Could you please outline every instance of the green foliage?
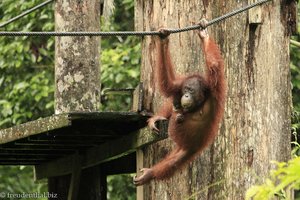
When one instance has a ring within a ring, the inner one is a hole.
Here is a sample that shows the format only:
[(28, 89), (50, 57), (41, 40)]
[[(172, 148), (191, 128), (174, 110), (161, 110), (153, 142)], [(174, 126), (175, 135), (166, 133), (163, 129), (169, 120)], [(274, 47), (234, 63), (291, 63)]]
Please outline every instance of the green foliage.
[(293, 147), (292, 154), (295, 155), (300, 156), (300, 148), (299, 141), (300, 137), (299, 133), (300, 127), (300, 112), (299, 112), (295, 110), (293, 113), (292, 120), (293, 118), (292, 123), (292, 130), (293, 142), (292, 140)]
[[(295, 110), (296, 110), (300, 111), (300, 71), (300, 48), (297, 46), (291, 45), (291, 63), (290, 65), (291, 69), (293, 92), (293, 103)], [(296, 36), (294, 36), (293, 39), (297, 41), (300, 41), (300, 35)]]
[[(300, 138), (300, 131), (299, 133), (300, 127), (300, 79), (300, 48), (297, 46), (291, 45), (291, 62), (290, 66), (291, 68), (292, 82), (293, 104), (292, 123), (292, 129), (296, 137)], [(300, 41), (300, 35), (292, 37), (295, 40)], [(300, 25), (299, 27), (299, 32), (300, 30)]]
[[(102, 64), (101, 75), (102, 87), (107, 88), (112, 88), (116, 89), (125, 88), (135, 88), (139, 81), (140, 50), (140, 43), (135, 44), (136, 39), (132, 38), (127, 38), (123, 43), (119, 43), (114, 49), (106, 49), (102, 51), (101, 58)], [(128, 95), (106, 95), (104, 101), (102, 105), (102, 110), (128, 110), (131, 102), (131, 97)]]
[[(54, 38), (13, 37), (0, 37), (0, 91), (0, 127), (7, 127), (27, 121), (36, 119), (40, 117), (47, 116), (53, 113), (54, 75), (53, 61), (54, 55)], [(2, 28), (7, 31), (19, 30), (20, 31), (30, 31), (39, 30), (50, 31), (54, 29), (53, 18), (54, 20), (52, 7), (48, 6)], [(7, 0), (5, 1), (0, 1), (0, 15), (1, 23), (19, 14), (23, 11), (43, 2), (42, 0), (22, 1)]]
[[(141, 55), (140, 39), (136, 37), (113, 37), (111, 38), (106, 38), (102, 40), (101, 67), (101, 78), (102, 88), (122, 89), (127, 88), (134, 88), (138, 85), (140, 72), (139, 70)], [(115, 0), (115, 12), (110, 21), (104, 23), (103, 31), (119, 31), (134, 30), (134, 0), (129, 0), (123, 1), (119, 0)], [(114, 110), (118, 111), (123, 110), (128, 110), (131, 103), (131, 97), (128, 95), (113, 94), (111, 95), (105, 95), (102, 103), (101, 110)]]
[[(35, 184), (33, 180), (32, 173), (32, 169), (33, 168), (29, 167), (20, 166), (22, 167), (13, 166), (15, 167), (7, 166), (1, 166), (0, 180), (0, 189), (1, 193), (4, 192), (7, 196), (8, 192), (10, 194), (35, 193), (37, 193), (41, 194), (45, 192), (47, 192), (46, 189), (46, 183)], [(7, 200), (8, 200), (8, 198), (2, 198), (0, 199)]]
[[(292, 82), (293, 102), (292, 125), (292, 129), (296, 137), (300, 138), (300, 131), (299, 133), (300, 127), (300, 77), (300, 47), (291, 44), (290, 49), (291, 50), (290, 54), (291, 62), (290, 66), (291, 68)], [(298, 34), (292, 37), (292, 40), (300, 42), (300, 24), (298, 21)], [(298, 15), (300, 18), (300, 4), (298, 4)]]
[(266, 179), (262, 185), (257, 185), (252, 187), (247, 191), (246, 196), (246, 200), (253, 198), (255, 200), (263, 200), (272, 199), (276, 197), (281, 199), (289, 200), (291, 196), (287, 195), (292, 193), (293, 189), (300, 190), (300, 157), (295, 157), (286, 163), (284, 162), (276, 162), (277, 168), (276, 170), (271, 170), (271, 177)]
[(134, 200), (136, 199), (135, 194), (136, 187), (132, 184), (127, 184), (130, 183), (131, 183), (133, 179), (133, 175), (121, 174), (123, 175), (118, 175), (108, 176), (107, 180), (108, 186), (107, 190), (108, 194), (107, 195), (107, 199), (114, 200)]

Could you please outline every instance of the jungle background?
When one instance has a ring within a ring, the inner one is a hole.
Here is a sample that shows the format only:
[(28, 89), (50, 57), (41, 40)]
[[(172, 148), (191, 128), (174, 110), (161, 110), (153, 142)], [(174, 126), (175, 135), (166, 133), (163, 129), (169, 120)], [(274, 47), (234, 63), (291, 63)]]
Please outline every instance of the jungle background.
[[(0, 128), (5, 128), (25, 122), (52, 115), (54, 111), (54, 37), (0, 37)], [(135, 88), (139, 82), (140, 52), (140, 37), (110, 37), (101, 40), (101, 88)], [(0, 191), (12, 193), (32, 193), (37, 192), (41, 193), (47, 191), (47, 182), (34, 182), (32, 166), (0, 166)], [(291, 82), (293, 90), (293, 106), (291, 134), (294, 136), (292, 157), (294, 159), (298, 158), (300, 148), (297, 140), (300, 136), (300, 49), (299, 42), (290, 46), (291, 62)], [(53, 3), (36, 12), (32, 13), (25, 17), (0, 29), (0, 31), (54, 31)], [(115, 0), (115, 8), (114, 13), (108, 20), (101, 19), (101, 26), (103, 31), (117, 31), (134, 30), (134, 0)], [(116, 200), (129, 199), (135, 199), (135, 188), (132, 183), (132, 175), (117, 175), (108, 177), (108, 199)], [(0, 2), (0, 23), (4, 22), (30, 8), (43, 2), (43, 0), (20, 1), (6, 0)], [(130, 97), (125, 95), (107, 95), (102, 98), (101, 110), (128, 110), (130, 106)], [(282, 191), (284, 186), (275, 192), (276, 183), (273, 188), (265, 184), (252, 189), (252, 194), (261, 192), (265, 195), (272, 190), (277, 196), (282, 194), (282, 199), (285, 199)], [(293, 41), (300, 41), (300, 34), (291, 37)], [(294, 182), (288, 184), (295, 184), (293, 188), (299, 189), (300, 183)], [(300, 171), (300, 162), (295, 170)], [(270, 182), (279, 180), (270, 178)], [(300, 23), (297, 30), (300, 31)], [(271, 171), (270, 177), (274, 176)], [(300, 198), (300, 193), (296, 198)]]

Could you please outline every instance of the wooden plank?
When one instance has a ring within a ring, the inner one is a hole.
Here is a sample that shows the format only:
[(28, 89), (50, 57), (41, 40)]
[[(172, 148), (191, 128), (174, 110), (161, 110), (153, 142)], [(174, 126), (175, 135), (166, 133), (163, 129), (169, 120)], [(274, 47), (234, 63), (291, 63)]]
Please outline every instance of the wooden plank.
[(4, 144), (10, 142), (30, 136), (35, 135), (46, 132), (52, 130), (58, 129), (64, 127), (70, 126), (71, 122), (68, 117), (68, 114), (62, 114), (58, 115), (55, 115), (48, 117), (29, 122), (22, 124), (9, 128), (0, 130), (0, 144)]
[(145, 120), (147, 117), (134, 112), (74, 112), (70, 113), (67, 113), (55, 115), (48, 117), (39, 119), (5, 129), (0, 130), (0, 144), (3, 144), (17, 140), (31, 136), (56, 130), (65, 127), (70, 127), (73, 120), (99, 120), (99, 122), (103, 120), (109, 121), (109, 120), (125, 122), (136, 122), (140, 120)]
[(133, 93), (133, 97), (132, 108), (131, 110), (134, 112), (138, 112), (138, 113), (142, 111), (143, 109), (143, 93), (144, 92), (143, 89), (143, 83), (139, 83), (139, 84), (136, 88)]
[(77, 200), (78, 198), (78, 194), (80, 182), (81, 172), (81, 157), (78, 153), (73, 156), (73, 168), (72, 175), (69, 188), (68, 196), (68, 200)]
[(141, 114), (134, 112), (118, 111), (120, 112), (112, 112), (106, 111), (108, 112), (74, 112), (68, 113), (68, 117), (72, 120), (80, 119), (81, 120), (97, 120), (101, 121), (103, 120), (110, 121), (114, 121), (133, 122), (138, 121), (146, 117), (141, 115)]
[[(147, 128), (141, 130), (111, 141), (99, 146), (91, 148), (85, 152), (82, 156), (82, 167), (83, 169), (116, 159), (129, 154), (144, 146), (158, 141), (167, 138), (167, 121), (163, 121), (159, 123), (160, 134), (153, 133), (152, 131)], [(35, 177), (37, 181), (44, 178), (59, 176), (72, 173), (72, 162), (75, 155), (64, 157), (41, 165), (35, 166)]]
[[(75, 112), (71, 113), (66, 113), (44, 118), (29, 122), (6, 129), (0, 130), (0, 153), (15, 152), (21, 152), (25, 155), (28, 153), (39, 153), (43, 150), (43, 153), (61, 152), (63, 154), (58, 154), (60, 157), (75, 153), (78, 149), (84, 151), (97, 145), (120, 136), (122, 132), (126, 135), (131, 132), (136, 131), (143, 127), (148, 117), (136, 112)], [(12, 158), (17, 157), (13, 154), (10, 154)], [(86, 127), (90, 128), (87, 132)], [(73, 134), (71, 132), (76, 129)], [(82, 136), (86, 139), (81, 139)], [(88, 142), (86, 138), (90, 140)], [(93, 128), (90, 127), (92, 124)]]

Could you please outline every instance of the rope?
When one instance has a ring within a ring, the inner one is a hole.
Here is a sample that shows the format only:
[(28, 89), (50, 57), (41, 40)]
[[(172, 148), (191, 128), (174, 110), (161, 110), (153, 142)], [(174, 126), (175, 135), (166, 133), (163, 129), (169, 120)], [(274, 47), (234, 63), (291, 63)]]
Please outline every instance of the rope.
[[(13, 32), (0, 32), (0, 36), (134, 36), (158, 35), (162, 34), (158, 31), (128, 31), (106, 32), (15, 32), (11, 31)], [(241, 8), (214, 19), (210, 21), (207, 23), (207, 27), (240, 13), (267, 2), (271, 1), (273, 0), (260, 0), (262, 1), (257, 1), (257, 2), (247, 6)], [(202, 28), (201, 25), (195, 25), (191, 26), (177, 29), (166, 29), (168, 30), (170, 34), (178, 33), (197, 29)], [(51, 1), (53, 0), (48, 0)]]
[(46, 1), (36, 6), (31, 8), (17, 16), (12, 18), (9, 20), (1, 24), (0, 23), (0, 28), (4, 27), (9, 24), (29, 14), (33, 12), (38, 9), (39, 9), (52, 2), (54, 0), (50, 0)]

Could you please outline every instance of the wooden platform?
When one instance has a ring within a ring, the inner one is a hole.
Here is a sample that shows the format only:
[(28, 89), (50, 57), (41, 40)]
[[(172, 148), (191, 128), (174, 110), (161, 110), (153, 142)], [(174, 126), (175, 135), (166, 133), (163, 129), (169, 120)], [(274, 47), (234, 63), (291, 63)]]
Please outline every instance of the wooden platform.
[(88, 149), (99, 145), (111, 140), (121, 137), (138, 130), (146, 125), (147, 117), (135, 113), (127, 112), (98, 112), (94, 113), (72, 113), (56, 115), (26, 123), (6, 129), (0, 131), (0, 165), (36, 165), (68, 155), (77, 152), (82, 152)]
[[(140, 129), (146, 126), (147, 116), (132, 112), (94, 112), (90, 113), (69, 113), (51, 116), (26, 123), (6, 129), (0, 130), (0, 165), (35, 165), (37, 179), (59, 175), (67, 174), (72, 172), (72, 163), (80, 157), (81, 167), (85, 168), (115, 159), (131, 153), (142, 146), (162, 139), (167, 137), (167, 124), (162, 122), (159, 126), (161, 130), (162, 134), (156, 134), (148, 130), (143, 130), (141, 135)], [(65, 166), (58, 169), (57, 166)]]

